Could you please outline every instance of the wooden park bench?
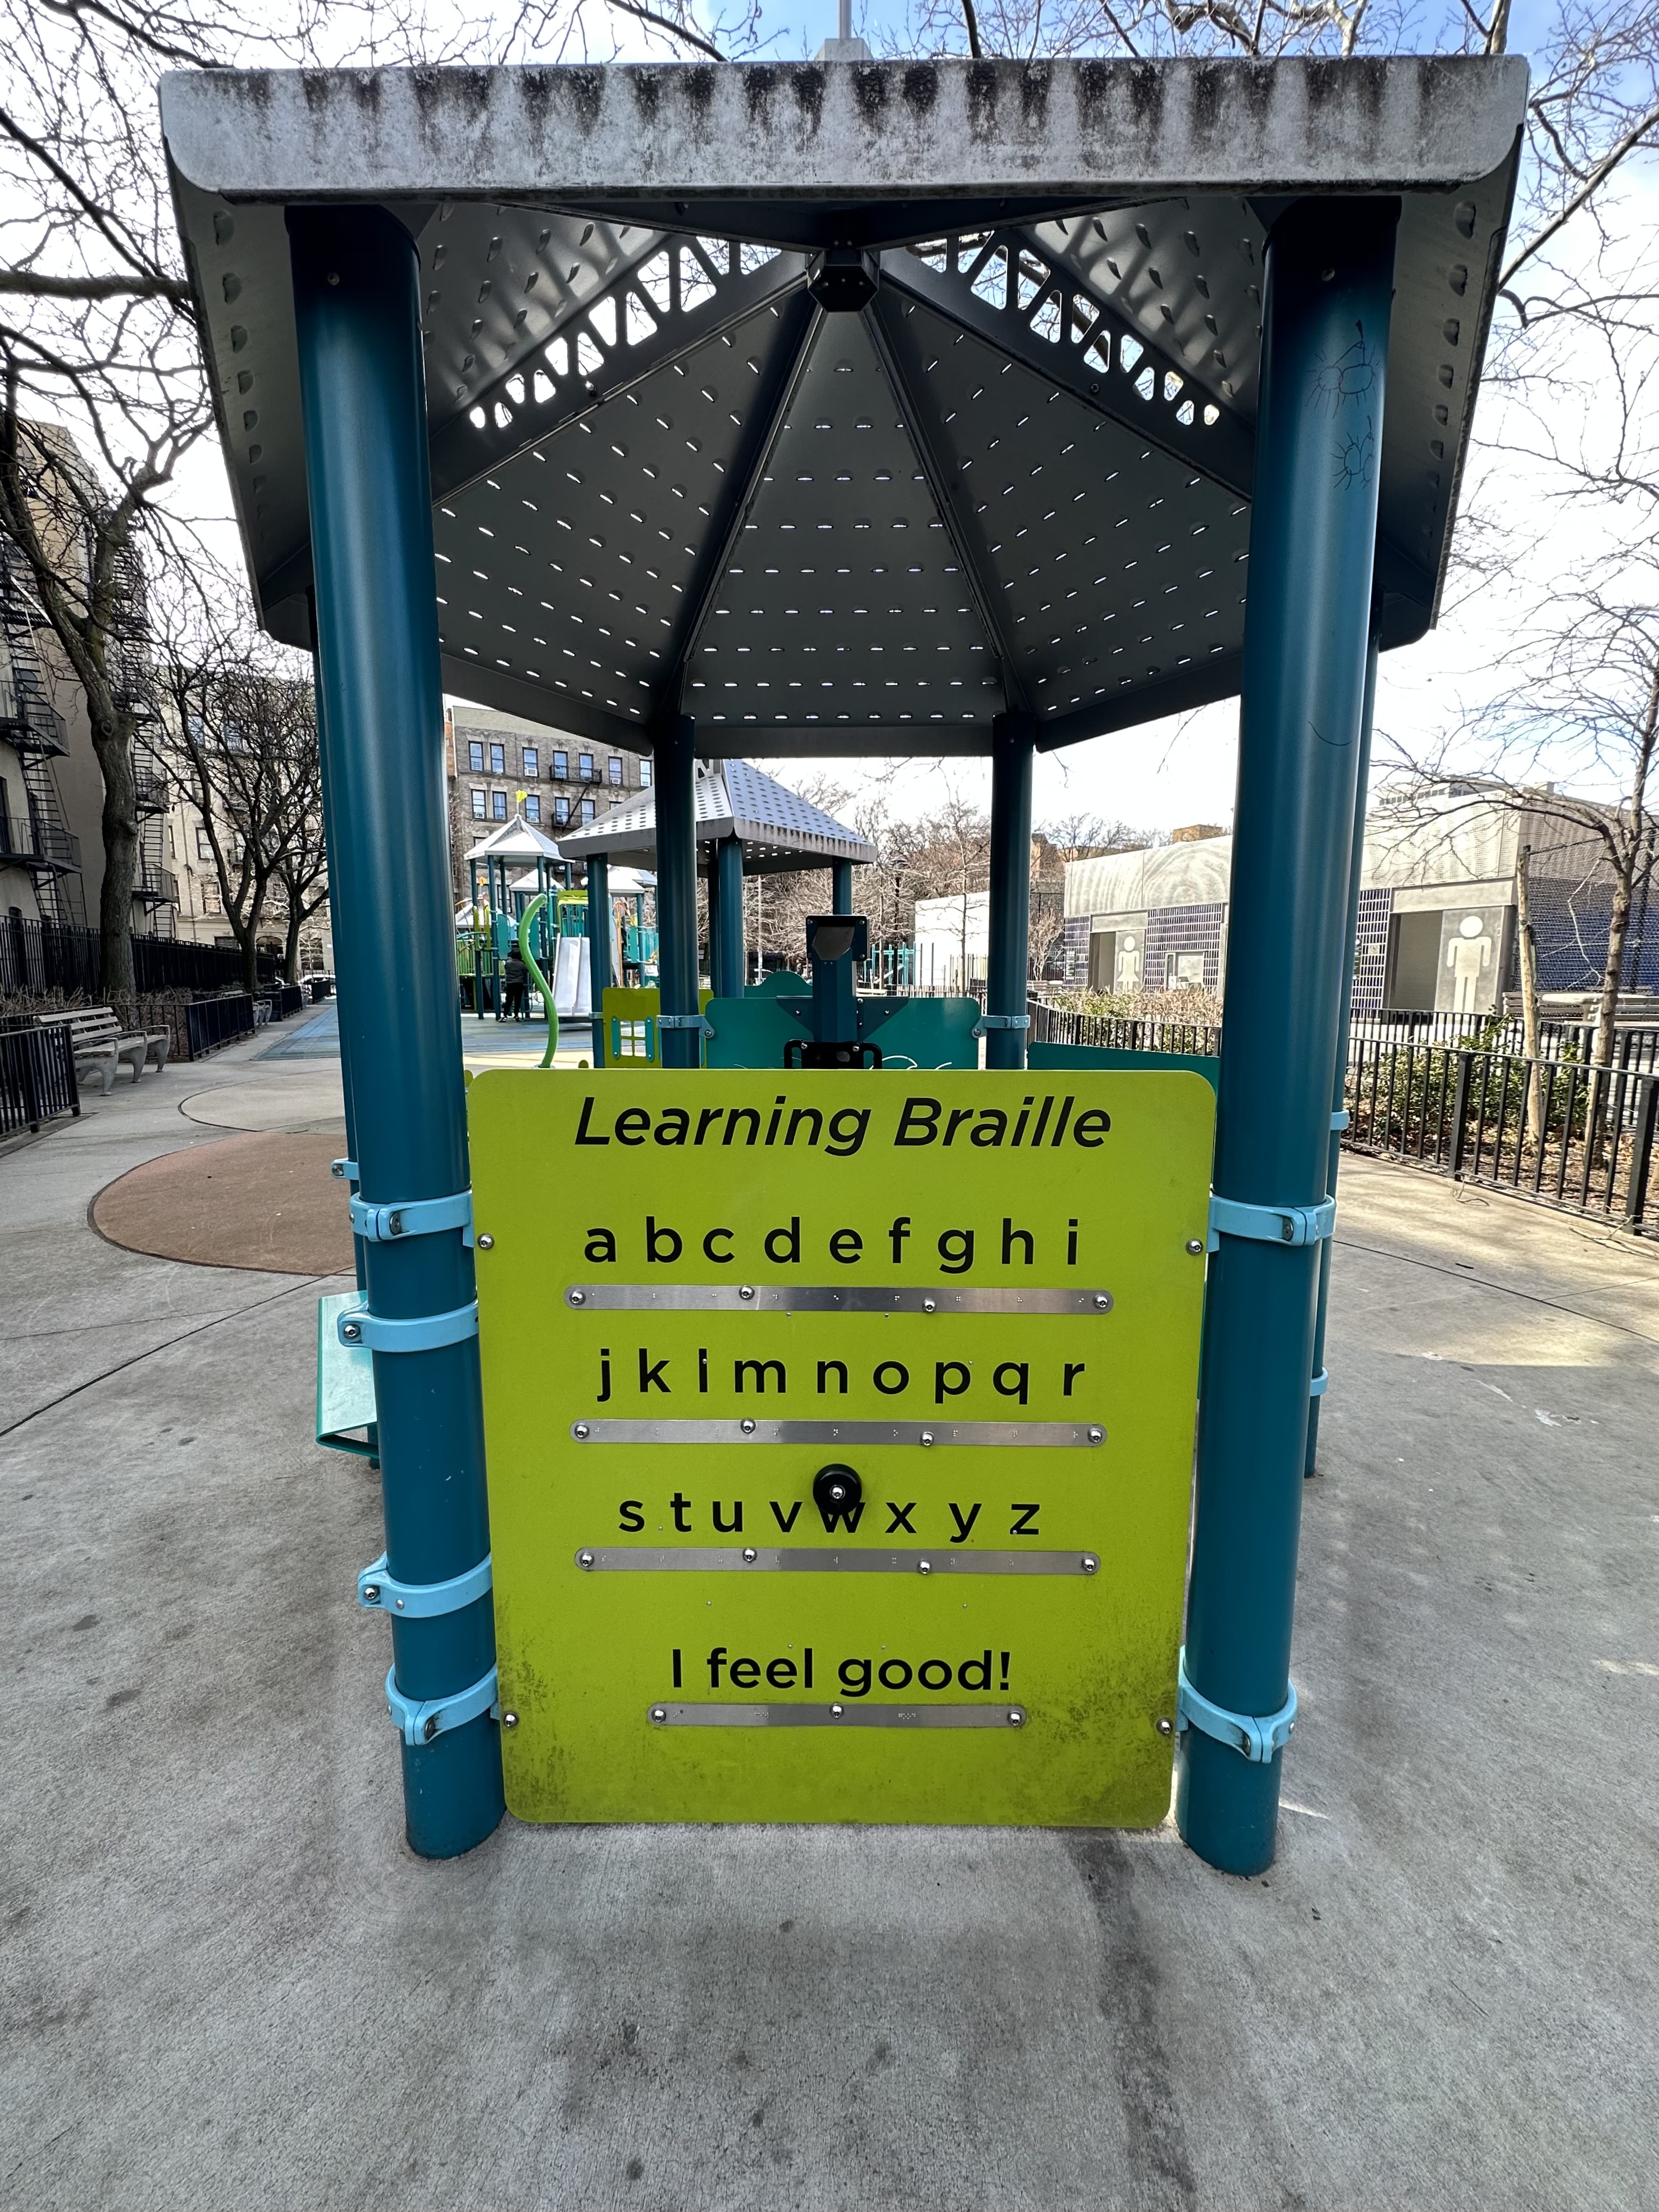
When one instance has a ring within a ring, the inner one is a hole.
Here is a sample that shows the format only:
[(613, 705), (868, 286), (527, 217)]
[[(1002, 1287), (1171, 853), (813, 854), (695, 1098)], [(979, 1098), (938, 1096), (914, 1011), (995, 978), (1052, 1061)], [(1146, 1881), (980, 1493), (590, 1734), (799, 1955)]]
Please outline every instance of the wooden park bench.
[(102, 1074), (102, 1095), (110, 1095), (119, 1065), (130, 1065), (136, 1085), (147, 1063), (153, 1061), (158, 1072), (165, 1066), (170, 1044), (169, 1032), (123, 1031), (112, 1009), (107, 1006), (41, 1017), (42, 1026), (53, 1024), (66, 1026), (70, 1032), (77, 1082), (87, 1073)]

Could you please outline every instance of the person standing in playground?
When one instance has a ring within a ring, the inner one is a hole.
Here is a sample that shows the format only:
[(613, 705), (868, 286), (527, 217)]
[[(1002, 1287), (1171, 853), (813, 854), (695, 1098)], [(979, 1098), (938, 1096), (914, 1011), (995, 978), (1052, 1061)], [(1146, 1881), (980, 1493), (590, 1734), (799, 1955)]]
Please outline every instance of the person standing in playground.
[(525, 995), (527, 971), (521, 955), (519, 940), (515, 938), (512, 942), (503, 965), (504, 1012), (508, 1020), (526, 1019)]

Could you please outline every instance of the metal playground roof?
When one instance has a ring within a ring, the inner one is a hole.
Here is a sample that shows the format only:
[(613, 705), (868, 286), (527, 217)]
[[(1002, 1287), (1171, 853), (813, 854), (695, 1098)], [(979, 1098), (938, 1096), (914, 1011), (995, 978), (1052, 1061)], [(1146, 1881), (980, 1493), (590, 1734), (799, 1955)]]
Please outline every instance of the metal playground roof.
[[(735, 836), (742, 841), (744, 876), (817, 868), (836, 860), (864, 866), (877, 860), (876, 849), (853, 830), (746, 761), (732, 758), (696, 778), (693, 793), (696, 842), (708, 846)], [(565, 857), (580, 860), (594, 853), (637, 861), (654, 860), (657, 845), (655, 793), (630, 805), (613, 809), (604, 817), (564, 836), (561, 846)]]
[[(174, 76), (163, 82), (163, 122), (248, 564), (263, 621), (276, 635), (305, 642), (309, 529), (284, 205), (314, 201), (381, 204), (405, 223), (419, 251), (444, 687), (605, 742), (635, 745), (668, 714), (695, 715), (699, 753), (981, 752), (995, 713), (1029, 710), (1049, 748), (1234, 694), (1239, 687), (1253, 475), (1264, 234), (1286, 195), (1401, 194), (1396, 286), (1382, 451), (1333, 453), (1334, 467), (1378, 470), (1385, 647), (1412, 641), (1434, 622), (1516, 167), (1527, 79), (1523, 61), (1404, 58), (1328, 63), (921, 63)], [(1356, 370), (1346, 356), (1328, 364), (1334, 394)]]

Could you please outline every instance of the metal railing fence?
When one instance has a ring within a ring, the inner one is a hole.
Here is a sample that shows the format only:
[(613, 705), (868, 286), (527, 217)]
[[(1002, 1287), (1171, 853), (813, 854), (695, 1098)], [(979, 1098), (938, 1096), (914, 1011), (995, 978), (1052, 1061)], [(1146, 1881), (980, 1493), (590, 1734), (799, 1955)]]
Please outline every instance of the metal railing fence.
[(78, 1116), (80, 1110), (71, 1040), (65, 1024), (10, 1029), (0, 1031), (0, 1136), (24, 1129), (37, 1130), (42, 1121), (66, 1113)]
[(1030, 1042), (1147, 1052), (1214, 1056), (1219, 1054), (1221, 1030), (1215, 1024), (1085, 1013), (1034, 998), (1029, 1002), (1032, 1021)]
[[(1368, 1040), (1464, 1048), (1516, 1056), (1524, 1053), (1524, 1027), (1520, 1019), (1437, 1012), (1370, 1012), (1352, 1014), (1350, 1036)], [(1595, 1023), (1554, 1019), (1540, 1022), (1538, 1036), (1540, 1059), (1589, 1060), (1594, 1054)], [(1623, 1021), (1616, 1028), (1613, 1064), (1637, 1073), (1659, 1072), (1659, 1023)]]
[[(94, 929), (22, 918), (0, 918), (0, 996), (77, 995), (94, 1004), (100, 1001), (101, 970), (99, 933)], [(233, 948), (134, 933), (131, 938), (135, 983), (141, 994), (180, 989), (213, 990), (240, 983), (240, 954)], [(278, 963), (271, 955), (260, 954), (258, 960), (262, 981), (275, 981)]]
[(1659, 1073), (1406, 1042), (1359, 1038), (1351, 1045), (1346, 1096), (1350, 1118), (1345, 1147), (1439, 1170), (1456, 1179), (1501, 1188), (1562, 1210), (1615, 1220), (1633, 1230), (1659, 1235), (1659, 1192), (1652, 1172), (1659, 1101)]
[(189, 1059), (197, 1060), (240, 1038), (253, 1035), (256, 1024), (255, 1003), (252, 994), (239, 993), (192, 1001), (185, 1009)]

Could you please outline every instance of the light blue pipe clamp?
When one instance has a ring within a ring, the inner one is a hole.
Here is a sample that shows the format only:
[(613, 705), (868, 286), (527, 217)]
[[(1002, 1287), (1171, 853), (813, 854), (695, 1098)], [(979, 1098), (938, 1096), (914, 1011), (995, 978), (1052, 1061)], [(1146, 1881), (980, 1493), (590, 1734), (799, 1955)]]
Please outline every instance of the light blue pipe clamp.
[(410, 1584), (395, 1580), (387, 1571), (387, 1554), (383, 1553), (374, 1563), (359, 1573), (356, 1581), (358, 1606), (407, 1619), (429, 1618), (461, 1609), (489, 1593), (492, 1587), (492, 1557), (488, 1553), (481, 1562), (458, 1577), (430, 1584)]
[(1031, 1024), (1030, 1014), (1017, 1015), (987, 1013), (981, 1015), (970, 1032), (975, 1038), (981, 1038), (992, 1031), (1017, 1031), (1029, 1029)]
[(470, 1687), (439, 1698), (418, 1701), (405, 1697), (396, 1686), (395, 1668), (388, 1669), (385, 1685), (388, 1713), (410, 1748), (428, 1744), (441, 1732), (459, 1727), (486, 1711), (500, 1719), (497, 1670), (493, 1665), (487, 1674)]
[(1177, 1725), (1180, 1730), (1190, 1727), (1239, 1751), (1249, 1763), (1268, 1764), (1293, 1732), (1297, 1709), (1297, 1696), (1292, 1685), (1285, 1705), (1273, 1715), (1260, 1717), (1239, 1715), (1217, 1705), (1197, 1692), (1188, 1679), (1183, 1646), (1180, 1655), (1178, 1674)]
[(1333, 1132), (1344, 1132), (1351, 1126), (1351, 1115), (1346, 1108), (1332, 1112), (1330, 1126)]
[(681, 1031), (689, 1030), (714, 1034), (711, 1025), (706, 1017), (700, 1012), (692, 1015), (660, 1014), (652, 1017), (659, 1030)]
[(471, 1190), (435, 1199), (374, 1204), (355, 1194), (349, 1205), (354, 1233), (370, 1242), (386, 1243), (460, 1228), (465, 1245), (472, 1245), (472, 1206)]
[(346, 1180), (355, 1186), (360, 1179), (357, 1162), (346, 1158), (338, 1158), (331, 1162), (331, 1174), (333, 1177)]
[(1310, 1398), (1317, 1398), (1326, 1395), (1328, 1386), (1328, 1374), (1326, 1369), (1322, 1368), (1310, 1381)]
[(1297, 1248), (1318, 1242), (1334, 1234), (1335, 1200), (1328, 1196), (1317, 1206), (1264, 1206), (1234, 1200), (1212, 1194), (1206, 1250), (1218, 1250), (1218, 1233)]
[(367, 1348), (372, 1352), (408, 1353), (440, 1348), (476, 1337), (478, 1332), (478, 1307), (476, 1299), (465, 1306), (436, 1315), (397, 1319), (377, 1316), (362, 1308), (344, 1310), (337, 1316), (337, 1329), (341, 1342), (349, 1346)]

